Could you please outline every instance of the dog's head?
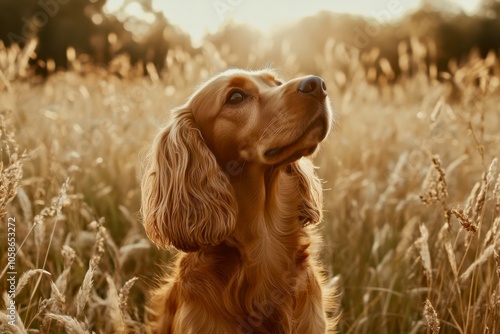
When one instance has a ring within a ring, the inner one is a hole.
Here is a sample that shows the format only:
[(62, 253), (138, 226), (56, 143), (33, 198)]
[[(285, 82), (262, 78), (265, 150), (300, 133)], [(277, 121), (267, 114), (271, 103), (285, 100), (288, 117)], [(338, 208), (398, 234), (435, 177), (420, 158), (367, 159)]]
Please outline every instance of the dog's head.
[[(328, 133), (332, 123), (332, 116), (324, 80), (315, 76), (300, 77), (286, 82), (281, 80), (271, 71), (250, 72), (241, 70), (230, 70), (214, 77), (200, 87), (189, 99), (185, 105), (174, 111), (170, 122), (155, 139), (147, 170), (142, 182), (142, 212), (147, 234), (153, 242), (162, 247), (174, 246), (184, 251), (195, 251), (202, 247), (220, 244), (235, 228), (238, 208), (231, 184), (231, 178), (244, 174), (244, 166), (258, 166), (277, 170), (313, 153)], [(295, 169), (300, 172), (300, 164)]]

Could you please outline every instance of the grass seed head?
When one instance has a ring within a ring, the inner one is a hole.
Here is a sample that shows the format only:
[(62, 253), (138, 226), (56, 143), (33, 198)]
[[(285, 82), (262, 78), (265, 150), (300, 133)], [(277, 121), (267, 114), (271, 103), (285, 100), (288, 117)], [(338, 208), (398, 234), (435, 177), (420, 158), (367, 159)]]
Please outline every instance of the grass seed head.
[(428, 327), (433, 334), (438, 334), (440, 330), (440, 321), (439, 321), (437, 313), (434, 308), (429, 299), (426, 299), (424, 306), (424, 316), (426, 320), (427, 324)]
[(463, 209), (459, 208), (455, 209), (452, 209), (451, 212), (457, 219), (460, 223), (464, 229), (471, 233), (476, 233), (478, 228), (475, 222), (472, 221), (464, 211)]

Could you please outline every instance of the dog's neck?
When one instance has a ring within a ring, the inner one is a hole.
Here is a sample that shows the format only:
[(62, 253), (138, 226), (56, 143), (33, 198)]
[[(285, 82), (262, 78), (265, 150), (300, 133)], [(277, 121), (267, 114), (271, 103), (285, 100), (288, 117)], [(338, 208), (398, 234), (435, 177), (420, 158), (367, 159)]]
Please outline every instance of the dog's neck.
[(249, 264), (255, 264), (259, 263), (264, 266), (269, 265), (278, 268), (288, 269), (296, 260), (296, 251), (301, 248), (301, 238), (305, 237), (299, 218), (299, 209), (301, 202), (298, 180), (284, 168), (264, 171), (257, 167), (248, 166), (243, 176), (232, 179), (232, 184), (238, 204), (238, 214), (237, 227), (233, 238), (241, 253), (243, 261)]
[[(242, 305), (241, 313), (254, 314), (261, 314), (264, 321), (270, 321), (270, 326), (277, 326), (281, 323), (286, 333), (292, 329), (285, 327), (292, 322), (288, 317), (293, 313), (294, 297), (293, 291), (298, 281), (299, 273), (306, 268), (309, 254), (308, 248), (309, 244), (308, 235), (304, 230), (299, 218), (299, 209), (302, 201), (299, 189), (298, 178), (283, 169), (264, 172), (257, 170), (253, 173), (249, 172), (232, 182), (234, 191), (239, 207), (237, 226), (231, 242), (232, 246), (239, 249), (241, 270), (229, 283), (226, 298), (235, 299), (234, 305)], [(243, 295), (239, 292), (243, 289), (249, 289), (253, 293)]]

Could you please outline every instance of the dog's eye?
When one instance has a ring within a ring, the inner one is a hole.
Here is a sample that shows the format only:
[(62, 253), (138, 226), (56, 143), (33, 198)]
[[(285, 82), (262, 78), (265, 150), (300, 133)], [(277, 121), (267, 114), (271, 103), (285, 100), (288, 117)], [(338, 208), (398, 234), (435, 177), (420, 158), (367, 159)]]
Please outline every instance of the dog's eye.
[(239, 91), (233, 91), (235, 92), (231, 92), (228, 96), (226, 103), (232, 105), (236, 105), (244, 101), (246, 98), (247, 97), (243, 92)]
[(275, 82), (277, 86), (281, 86), (283, 83), (281, 80), (275, 79)]

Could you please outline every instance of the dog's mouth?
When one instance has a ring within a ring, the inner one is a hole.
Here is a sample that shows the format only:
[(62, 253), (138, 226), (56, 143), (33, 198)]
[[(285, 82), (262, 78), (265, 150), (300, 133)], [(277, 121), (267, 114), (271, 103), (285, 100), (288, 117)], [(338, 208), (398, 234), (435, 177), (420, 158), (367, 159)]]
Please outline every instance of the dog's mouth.
[(288, 146), (286, 146), (284, 147), (271, 149), (266, 151), (264, 154), (267, 157), (273, 157), (278, 155), (284, 151)]
[[(264, 153), (265, 157), (270, 158), (272, 158), (280, 155), (296, 144), (296, 142), (293, 143), (285, 146), (284, 147), (276, 148), (268, 150)], [(318, 145), (314, 145), (301, 151), (305, 151), (304, 155), (308, 155), (312, 154), (315, 150), (317, 146)]]

